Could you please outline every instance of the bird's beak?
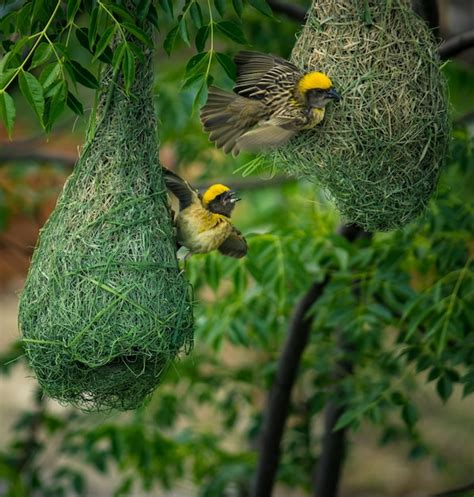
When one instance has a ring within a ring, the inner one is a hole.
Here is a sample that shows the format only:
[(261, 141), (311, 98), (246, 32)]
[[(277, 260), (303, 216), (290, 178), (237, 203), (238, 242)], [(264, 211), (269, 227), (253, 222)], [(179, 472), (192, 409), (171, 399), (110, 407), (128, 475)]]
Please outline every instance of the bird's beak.
[(334, 100), (338, 102), (339, 101), (341, 100), (341, 97), (337, 91), (333, 88), (329, 89), (326, 94), (329, 98)]
[(235, 191), (231, 190), (229, 192), (229, 197), (230, 201), (232, 204), (237, 202), (241, 200), (242, 199), (236, 196), (238, 194)]

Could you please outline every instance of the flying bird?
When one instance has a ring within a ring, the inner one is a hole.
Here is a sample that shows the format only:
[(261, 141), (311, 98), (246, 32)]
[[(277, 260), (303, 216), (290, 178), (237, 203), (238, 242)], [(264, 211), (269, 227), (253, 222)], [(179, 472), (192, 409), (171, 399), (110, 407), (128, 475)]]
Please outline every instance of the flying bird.
[(303, 72), (287, 60), (276, 56), (257, 52), (241, 51), (234, 58), (237, 68), (237, 77), (233, 92), (228, 92), (213, 86), (209, 88), (208, 99), (201, 111), (200, 117), (204, 130), (209, 133), (209, 138), (226, 153), (232, 153), (235, 157), (241, 150), (258, 151), (283, 145), (301, 130), (313, 128), (323, 120), (326, 106), (330, 101), (339, 101), (340, 97), (328, 76), (320, 72)]

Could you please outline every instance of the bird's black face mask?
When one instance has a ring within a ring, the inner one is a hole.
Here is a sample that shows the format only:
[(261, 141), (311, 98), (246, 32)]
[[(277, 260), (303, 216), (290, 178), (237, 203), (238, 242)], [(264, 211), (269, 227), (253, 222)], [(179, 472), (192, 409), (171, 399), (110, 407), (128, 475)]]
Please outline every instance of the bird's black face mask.
[(316, 89), (308, 90), (306, 93), (307, 104), (309, 108), (323, 108), (332, 100), (338, 102), (341, 98), (337, 91), (333, 88), (328, 90)]
[(235, 205), (241, 198), (236, 197), (236, 192), (229, 190), (219, 195), (213, 200), (208, 204), (208, 209), (212, 212), (223, 215), (227, 217), (230, 217)]

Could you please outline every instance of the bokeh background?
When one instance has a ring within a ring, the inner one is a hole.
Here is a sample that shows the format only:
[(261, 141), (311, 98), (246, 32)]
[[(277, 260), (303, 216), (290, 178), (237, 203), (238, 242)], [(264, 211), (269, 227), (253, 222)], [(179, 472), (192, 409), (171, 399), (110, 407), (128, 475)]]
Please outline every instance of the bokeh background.
[[(178, 361), (146, 407), (134, 413), (85, 414), (42, 397), (18, 346), (17, 305), (39, 230), (53, 209), (57, 197), (79, 154), (93, 100), (93, 91), (80, 90), (87, 116), (79, 118), (66, 110), (48, 137), (43, 134), (26, 102), (18, 98), (17, 120), (11, 141), (0, 124), (0, 495), (64, 495), (203, 496), (246, 495), (256, 459), (257, 436), (268, 391), (271, 384), (293, 307), (313, 278), (321, 279), (327, 266), (346, 276), (355, 259), (372, 250), (386, 250), (390, 257), (407, 257), (405, 268), (410, 289), (422, 294), (443, 278), (443, 257), (450, 261), (451, 251), (462, 251), (456, 256), (469, 267), (474, 245), (467, 235), (472, 227), (472, 206), (474, 151), (474, 50), (467, 51), (443, 67), (449, 86), (454, 126), (452, 152), (429, 212), (398, 234), (375, 235), (374, 246), (363, 245), (354, 248), (333, 234), (340, 220), (327, 197), (313, 184), (284, 177), (262, 166), (245, 176), (251, 156), (240, 157), (237, 163), (213, 148), (201, 131), (197, 114), (192, 112), (193, 89), (180, 90), (186, 63), (195, 52), (182, 44), (169, 58), (161, 48), (156, 52), (156, 104), (163, 165), (182, 174), (190, 182), (202, 188), (216, 180), (235, 187), (243, 198), (235, 212), (235, 223), (249, 239), (251, 251), (247, 262), (226, 261), (218, 255), (194, 256), (185, 268), (196, 290), (196, 342), (193, 354)], [(373, 332), (385, 336), (364, 347), (368, 355), (355, 358), (358, 387), (380, 378), (377, 389), (392, 388), (395, 380), (416, 411), (412, 416), (384, 409), (361, 415), (348, 435), (348, 453), (341, 484), (341, 497), (404, 497), (427, 496), (474, 480), (474, 400), (459, 383), (462, 366), (440, 394), (440, 387), (412, 365), (398, 363), (393, 371), (377, 371), (374, 354), (396, 349), (397, 317), (389, 314), (386, 324)], [(303, 359), (284, 442), (277, 496), (310, 496), (311, 474), (319, 454), (322, 431), (322, 412), (330, 384), (331, 339), (317, 328), (338, 327), (344, 320), (344, 294), (335, 286), (325, 302), (330, 310), (331, 298), (343, 300), (325, 322), (315, 320), (312, 340)], [(255, 9), (245, 9), (243, 23), (251, 48), (288, 57), (300, 24), (277, 9), (275, 19), (265, 18)], [(439, 1), (440, 37), (445, 39), (474, 27), (474, 4), (469, 0)], [(214, 73), (218, 86), (231, 87), (229, 77), (216, 67)], [(218, 40), (220, 50), (231, 55), (238, 49), (224, 40)], [(35, 478), (50, 490), (34, 494)], [(28, 474), (29, 486), (22, 487), (16, 477)], [(412, 248), (391, 253), (397, 246)], [(164, 34), (156, 35), (160, 47)], [(348, 283), (342, 276), (339, 285)]]

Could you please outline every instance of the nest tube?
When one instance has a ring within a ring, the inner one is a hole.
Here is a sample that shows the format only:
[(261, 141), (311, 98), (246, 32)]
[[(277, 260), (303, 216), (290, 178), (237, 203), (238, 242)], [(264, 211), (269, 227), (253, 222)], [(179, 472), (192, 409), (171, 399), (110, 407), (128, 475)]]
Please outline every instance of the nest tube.
[(315, 0), (309, 10), (305, 26), (299, 36), (292, 52), (291, 60), (304, 70), (317, 70), (327, 73), (342, 96), (340, 104), (328, 106), (324, 121), (315, 128), (300, 134), (287, 145), (267, 155), (275, 167), (293, 175), (315, 181), (325, 188), (346, 221), (355, 223), (370, 231), (383, 231), (402, 227), (422, 212), (436, 188), (439, 175), (446, 157), (450, 131), (446, 84), (440, 69), (440, 62), (434, 37), (422, 19), (412, 11), (408, 0)]
[(38, 245), (33, 255), (28, 276), (20, 298), (19, 325), (27, 359), (45, 393), (63, 403), (71, 403), (85, 410), (133, 409), (141, 405), (156, 387), (174, 358), (181, 350), (190, 351), (193, 341), (193, 319), (190, 286), (178, 266), (170, 209), (158, 157), (157, 126), (152, 96), (153, 75), (150, 50), (145, 50), (145, 63), (138, 65), (135, 81), (129, 95), (124, 91), (122, 77), (109, 66), (102, 71), (101, 89), (95, 114), (91, 119), (83, 151), (58, 200), (56, 207), (40, 234)]

